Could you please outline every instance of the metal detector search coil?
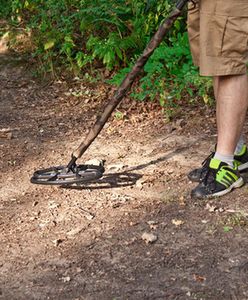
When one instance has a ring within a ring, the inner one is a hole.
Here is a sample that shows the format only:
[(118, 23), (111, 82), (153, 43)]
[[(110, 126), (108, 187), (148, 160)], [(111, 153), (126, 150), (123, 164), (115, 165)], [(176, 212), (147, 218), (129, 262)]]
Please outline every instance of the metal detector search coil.
[(37, 184), (50, 185), (66, 185), (77, 184), (85, 182), (92, 181), (96, 180), (102, 177), (104, 172), (104, 166), (88, 165), (76, 165), (70, 169), (66, 166), (53, 167), (41, 170), (35, 171), (31, 179), (31, 183)]

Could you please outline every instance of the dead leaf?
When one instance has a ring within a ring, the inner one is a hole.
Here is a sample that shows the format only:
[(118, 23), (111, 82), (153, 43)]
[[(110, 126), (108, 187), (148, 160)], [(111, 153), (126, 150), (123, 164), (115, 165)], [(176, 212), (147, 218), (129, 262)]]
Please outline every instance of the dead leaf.
[(150, 228), (150, 229), (154, 230), (157, 229), (158, 225), (158, 222), (154, 221), (149, 221), (147, 222)]
[(184, 224), (185, 222), (182, 220), (177, 219), (173, 219), (172, 221), (172, 225), (173, 224), (177, 227), (178, 227)]
[(201, 275), (194, 274), (193, 277), (195, 281), (202, 282), (206, 281), (206, 278), (203, 276), (199, 276)]
[(66, 233), (66, 235), (70, 236), (74, 236), (78, 234), (83, 230), (86, 228), (84, 226), (80, 226), (80, 227), (73, 229)]

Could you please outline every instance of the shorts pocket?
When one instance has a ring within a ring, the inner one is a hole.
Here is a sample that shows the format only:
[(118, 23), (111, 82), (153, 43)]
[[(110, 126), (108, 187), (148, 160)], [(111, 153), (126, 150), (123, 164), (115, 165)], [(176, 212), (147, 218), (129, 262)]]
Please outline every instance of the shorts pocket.
[(210, 17), (210, 20), (207, 32), (206, 41), (206, 52), (208, 56), (220, 56), (228, 58), (242, 58), (247, 55), (248, 47), (248, 17), (233, 17), (214, 15), (216, 16)]
[(222, 49), (222, 55), (225, 57), (236, 58), (243, 57), (247, 54), (248, 46), (248, 17), (228, 17), (225, 29), (224, 34)]
[(216, 16), (208, 16), (208, 21), (205, 26), (208, 28), (204, 28), (203, 27), (202, 32), (206, 31), (205, 41), (206, 45), (206, 52), (207, 56), (212, 56), (216, 57), (222, 55), (222, 50), (225, 31), (226, 26), (227, 22), (227, 17), (225, 16), (218, 16), (214, 15)]

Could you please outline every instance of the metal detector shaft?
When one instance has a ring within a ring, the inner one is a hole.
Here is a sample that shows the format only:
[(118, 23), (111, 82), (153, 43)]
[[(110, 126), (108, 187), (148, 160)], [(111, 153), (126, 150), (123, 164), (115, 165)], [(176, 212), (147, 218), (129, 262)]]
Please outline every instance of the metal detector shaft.
[(181, 14), (184, 7), (189, 0), (181, 0), (176, 4), (176, 8), (162, 24), (149, 43), (145, 49), (143, 53), (137, 61), (130, 72), (124, 79), (115, 93), (113, 97), (107, 105), (104, 110), (102, 114), (98, 119), (84, 141), (83, 141), (72, 155), (72, 159), (68, 166), (71, 166), (77, 159), (81, 157), (98, 135), (111, 115), (114, 110), (124, 97), (129, 89), (130, 89), (134, 81), (141, 71), (151, 55), (152, 55), (154, 51), (160, 44), (163, 40), (168, 31), (172, 26), (175, 21)]

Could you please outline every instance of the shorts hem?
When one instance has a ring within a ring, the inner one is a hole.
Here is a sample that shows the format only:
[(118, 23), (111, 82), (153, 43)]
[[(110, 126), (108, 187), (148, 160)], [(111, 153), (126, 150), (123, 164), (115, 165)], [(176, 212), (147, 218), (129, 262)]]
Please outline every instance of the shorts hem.
[(247, 67), (245, 66), (243, 67), (235, 68), (231, 68), (227, 69), (227, 68), (223, 69), (207, 70), (203, 70), (200, 66), (200, 75), (203, 76), (221, 76), (238, 75), (243, 75), (247, 73)]

